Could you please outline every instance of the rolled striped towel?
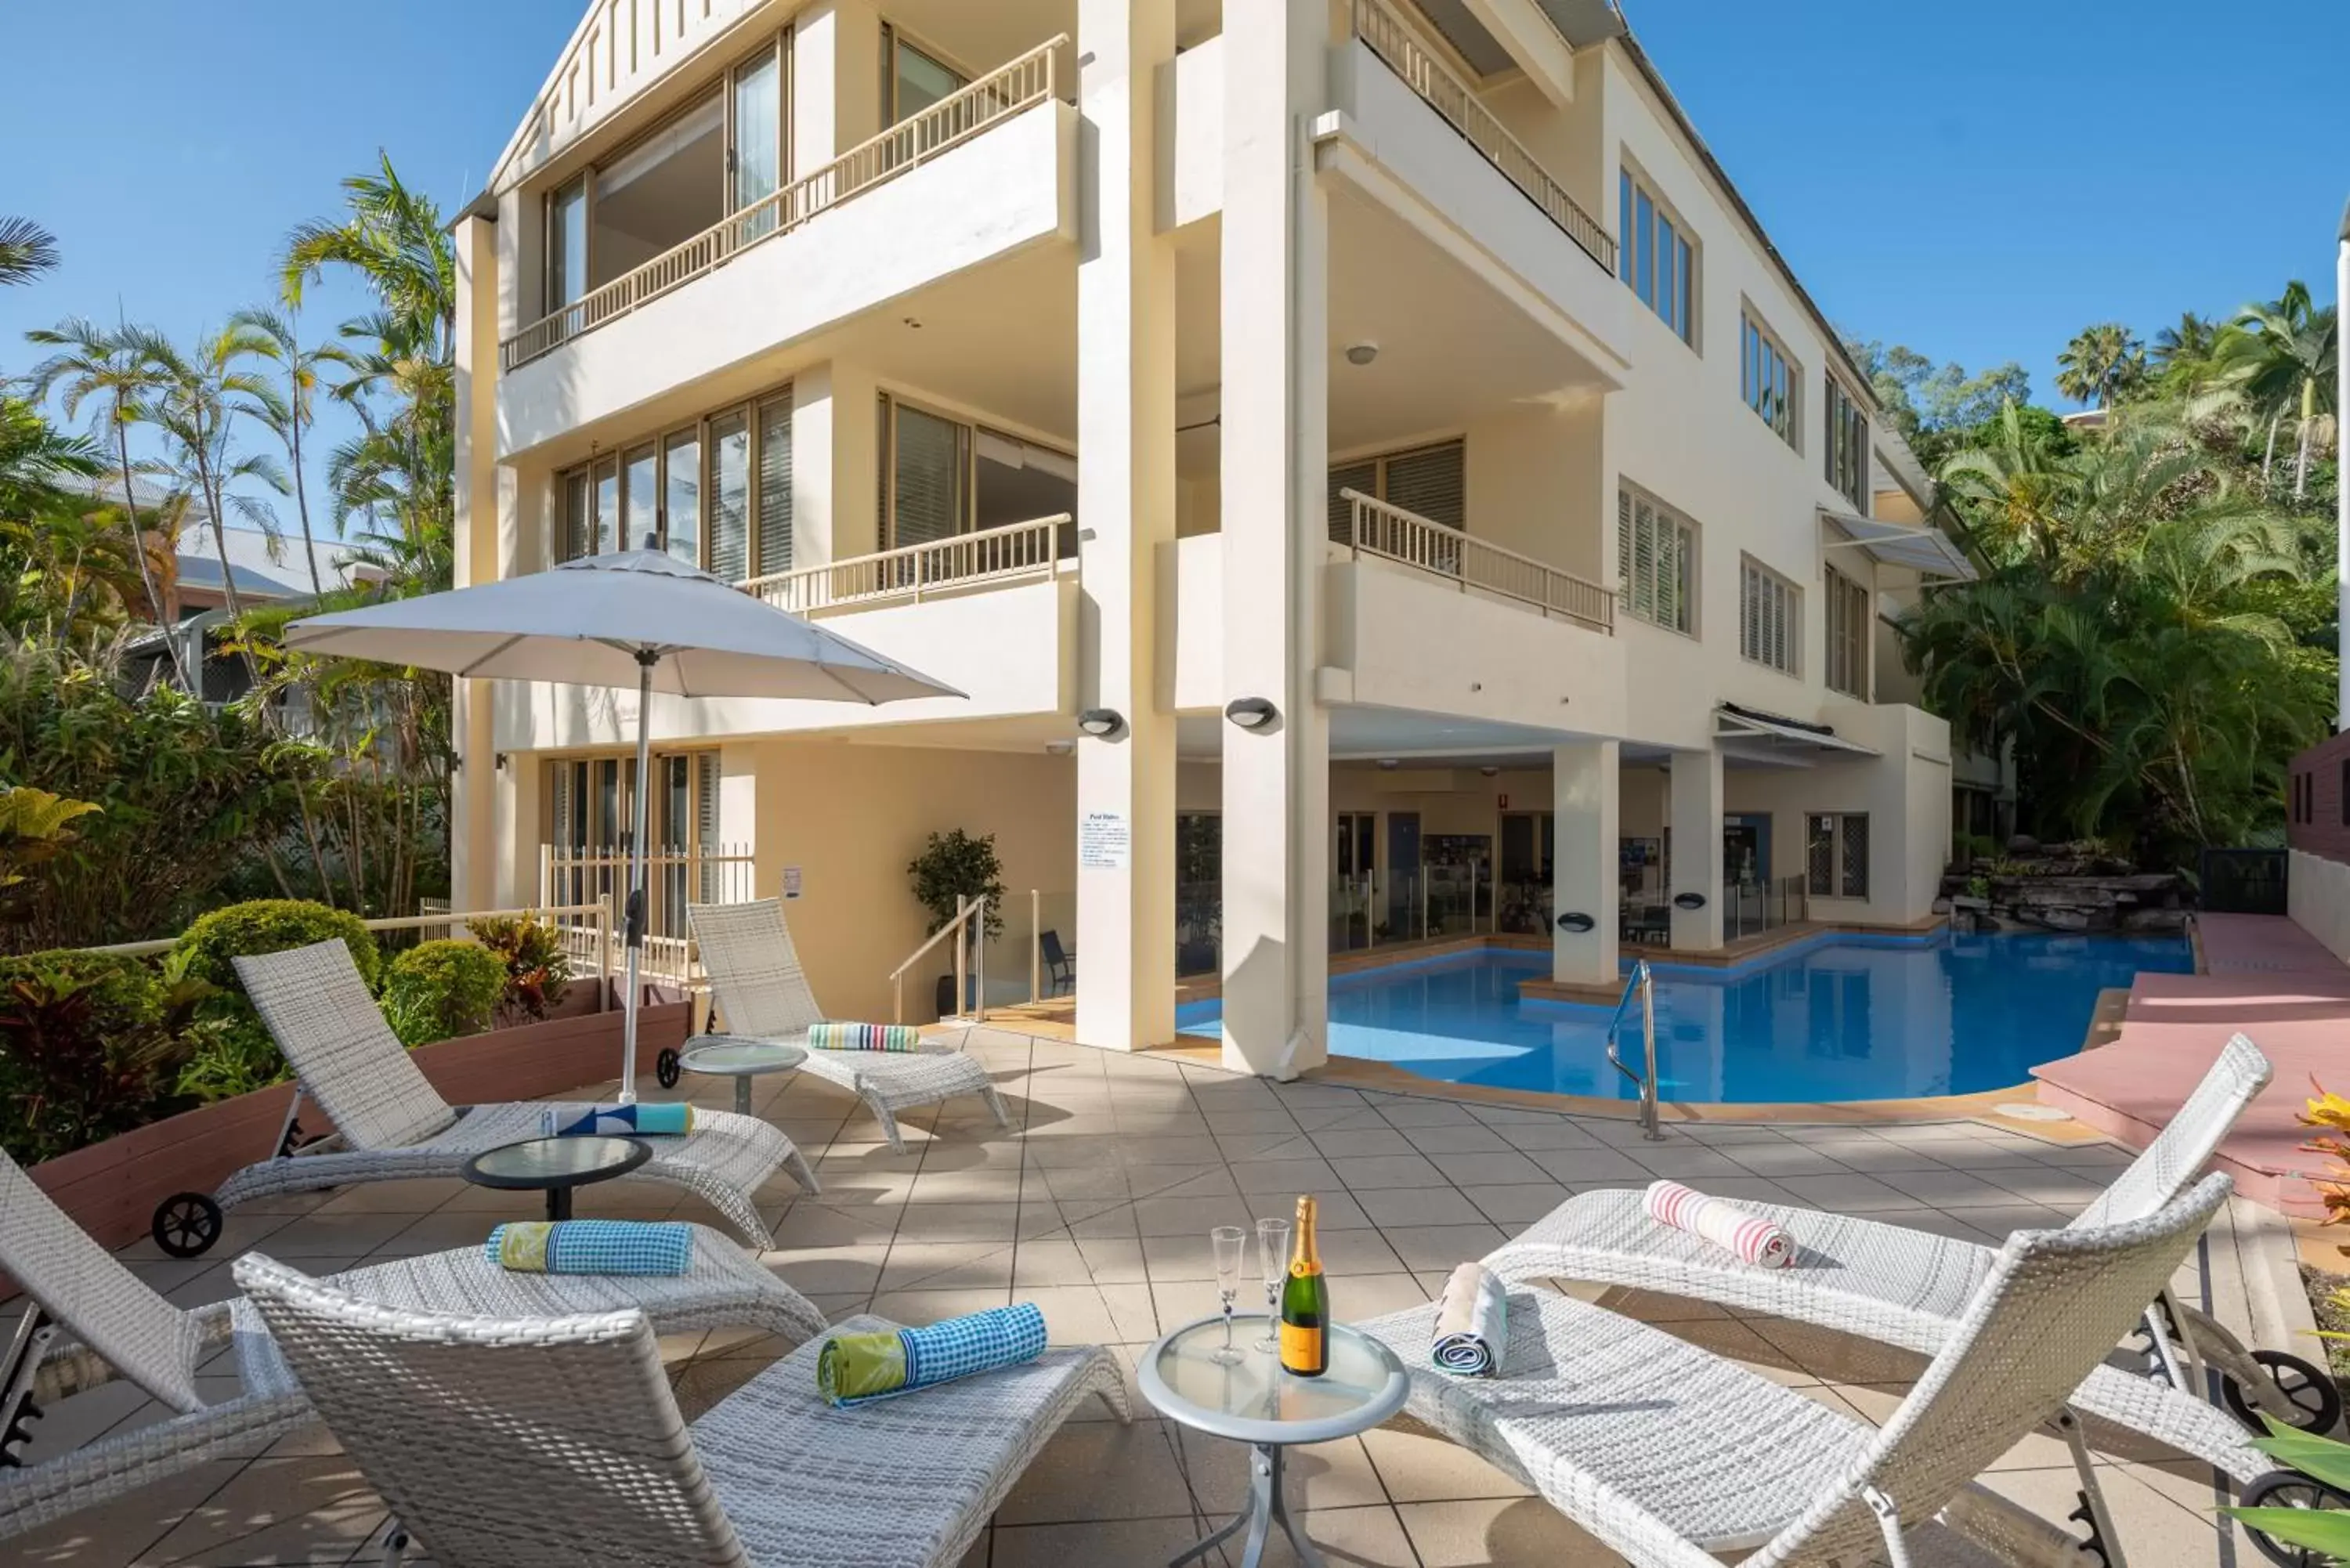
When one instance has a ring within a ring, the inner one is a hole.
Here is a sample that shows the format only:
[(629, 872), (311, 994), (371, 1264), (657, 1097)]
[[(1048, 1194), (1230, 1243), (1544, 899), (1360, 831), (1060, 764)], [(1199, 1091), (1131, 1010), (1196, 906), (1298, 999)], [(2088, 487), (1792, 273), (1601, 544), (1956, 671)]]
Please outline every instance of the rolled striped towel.
[(1502, 1280), (1474, 1262), (1459, 1264), (1448, 1280), (1441, 1297), (1430, 1361), (1440, 1370), (1463, 1376), (1488, 1377), (1495, 1375), (1507, 1346), (1507, 1297)]
[(1683, 1230), (1731, 1252), (1746, 1262), (1765, 1268), (1785, 1268), (1795, 1262), (1796, 1246), (1792, 1237), (1775, 1222), (1671, 1180), (1658, 1180), (1648, 1188), (1644, 1205), (1649, 1217), (1661, 1224)]
[(834, 1334), (826, 1340), (818, 1356), (817, 1378), (821, 1393), (835, 1407), (845, 1407), (1030, 1361), (1045, 1349), (1046, 1328), (1039, 1308), (1029, 1302), (942, 1321), (927, 1326), (877, 1333)]
[(619, 1136), (686, 1136), (693, 1131), (693, 1106), (679, 1102), (578, 1106), (550, 1106), (540, 1117), (544, 1137)]
[(921, 1035), (916, 1026), (828, 1022), (811, 1025), (806, 1041), (810, 1048), (832, 1051), (866, 1051), (900, 1053), (918, 1053)]
[(595, 1274), (680, 1277), (689, 1272), (692, 1255), (692, 1228), (685, 1223), (588, 1220), (503, 1223), (494, 1229), (484, 1246), (488, 1260), (511, 1272), (557, 1274)]

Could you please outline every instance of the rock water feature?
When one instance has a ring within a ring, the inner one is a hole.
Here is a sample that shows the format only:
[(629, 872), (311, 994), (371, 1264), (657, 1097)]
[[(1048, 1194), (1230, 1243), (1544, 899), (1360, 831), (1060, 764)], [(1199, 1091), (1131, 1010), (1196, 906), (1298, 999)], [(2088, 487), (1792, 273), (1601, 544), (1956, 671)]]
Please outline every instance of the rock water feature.
[(2011, 840), (2006, 854), (1946, 873), (1937, 912), (1949, 912), (1959, 929), (2018, 929), (2145, 934), (2176, 933), (2184, 930), (2191, 904), (2191, 889), (2178, 873), (2140, 871), (2095, 844), (2043, 845), (2022, 836)]

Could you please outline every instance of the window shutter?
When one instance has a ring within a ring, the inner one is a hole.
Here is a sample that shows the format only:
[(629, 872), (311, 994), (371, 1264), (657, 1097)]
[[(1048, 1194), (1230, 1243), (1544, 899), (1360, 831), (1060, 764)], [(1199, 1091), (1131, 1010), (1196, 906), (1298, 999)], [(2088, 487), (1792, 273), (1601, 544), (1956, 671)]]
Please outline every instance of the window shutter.
[(695, 758), (695, 842), (702, 856), (698, 899), (703, 902), (719, 902), (721, 867), (708, 859), (722, 845), (720, 805), (723, 772), (720, 754), (711, 752)]
[(588, 473), (583, 470), (566, 475), (563, 481), (563, 529), (558, 550), (558, 558), (567, 560), (582, 558), (590, 553), (591, 524)]
[(738, 410), (710, 421), (712, 482), (708, 505), (711, 519), (710, 571), (723, 581), (733, 583), (748, 576), (749, 429), (747, 414)]
[(1842, 892), (1847, 898), (1865, 898), (1869, 896), (1868, 861), (1869, 857), (1868, 817), (1865, 815), (1848, 815), (1842, 817)]
[(1389, 458), (1385, 461), (1385, 486), (1382, 497), (1388, 504), (1458, 531), (1465, 531), (1465, 442), (1456, 441)]
[(941, 541), (959, 532), (963, 473), (962, 430), (953, 422), (903, 405), (896, 405), (893, 445), (895, 496), (891, 547), (902, 547)]
[(1806, 869), (1808, 892), (1814, 896), (1831, 897), (1835, 895), (1835, 821), (1831, 816), (1814, 815), (1807, 818)]
[(1378, 496), (1378, 462), (1369, 461), (1330, 469), (1327, 481), (1327, 513), (1329, 535), (1332, 541), (1343, 545), (1353, 544), (1351, 505), (1342, 493), (1343, 490), (1351, 489), (1367, 495)]
[(758, 406), (757, 513), (757, 575), (764, 576), (791, 570), (793, 558), (793, 397), (789, 388)]

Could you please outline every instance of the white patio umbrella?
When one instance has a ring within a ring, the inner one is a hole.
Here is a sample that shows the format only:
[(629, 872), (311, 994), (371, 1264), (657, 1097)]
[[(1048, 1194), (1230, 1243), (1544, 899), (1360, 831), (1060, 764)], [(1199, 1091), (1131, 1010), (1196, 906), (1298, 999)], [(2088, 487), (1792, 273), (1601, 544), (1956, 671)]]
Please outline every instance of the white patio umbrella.
[(636, 796), (626, 919), (626, 986), (621, 1101), (635, 1100), (640, 957), (645, 929), (650, 695), (656, 691), (685, 697), (725, 696), (879, 703), (916, 698), (965, 694), (764, 602), (657, 549), (571, 560), (546, 572), (298, 620), (288, 627), (284, 642), (294, 649), (445, 671), (456, 676), (639, 689)]

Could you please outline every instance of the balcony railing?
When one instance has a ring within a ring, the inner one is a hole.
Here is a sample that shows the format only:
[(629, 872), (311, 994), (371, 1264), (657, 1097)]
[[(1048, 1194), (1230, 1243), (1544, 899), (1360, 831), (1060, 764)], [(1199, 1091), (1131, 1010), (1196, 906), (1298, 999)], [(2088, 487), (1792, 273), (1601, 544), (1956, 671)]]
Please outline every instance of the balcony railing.
[(1064, 514), (744, 581), (740, 587), (776, 607), (802, 616), (843, 608), (861, 608), (897, 599), (918, 601), (945, 594), (1028, 580), (1050, 580), (1074, 569), (1074, 519)]
[(1474, 96), (1469, 88), (1421, 45), (1407, 26), (1379, 0), (1354, 0), (1354, 33), (1422, 99), (1611, 276), (1617, 269), (1616, 242), (1596, 220), (1584, 211), (1533, 155)]
[(1357, 555), (1391, 560), (1454, 582), (1464, 591), (1475, 590), (1522, 603), (1546, 616), (1566, 619), (1612, 636), (1616, 594), (1598, 585), (1350, 489), (1340, 491), (1351, 508), (1347, 542)]
[(735, 213), (700, 234), (530, 325), (501, 346), (501, 367), (510, 370), (713, 270), (759, 242), (793, 231), (815, 217), (1056, 96), (1058, 55), (1069, 40), (1063, 34), (839, 156), (837, 160)]

